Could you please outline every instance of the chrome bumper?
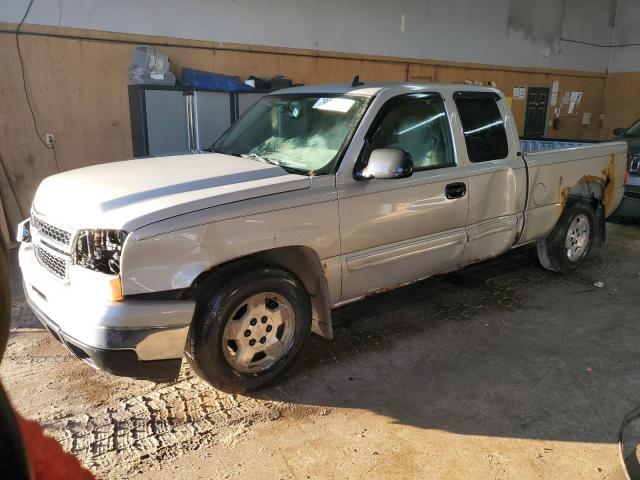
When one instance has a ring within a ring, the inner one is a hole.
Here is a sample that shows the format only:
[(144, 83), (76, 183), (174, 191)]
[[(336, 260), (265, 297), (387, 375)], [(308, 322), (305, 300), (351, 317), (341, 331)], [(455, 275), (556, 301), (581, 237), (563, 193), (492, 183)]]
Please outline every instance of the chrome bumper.
[[(103, 289), (107, 275), (77, 266), (70, 267), (69, 281), (64, 282), (53, 276), (38, 263), (31, 243), (24, 242), (20, 245), (19, 259), (22, 272), (26, 299), (42, 323), (64, 343), (74, 345), (86, 351), (104, 352), (109, 351), (127, 351), (135, 353), (135, 359), (142, 363), (160, 360), (181, 359), (195, 307), (195, 301), (161, 300), (137, 300), (127, 299), (116, 302), (106, 300)], [(82, 358), (74, 348), (69, 349)], [(103, 368), (96, 362), (92, 362), (96, 367)]]

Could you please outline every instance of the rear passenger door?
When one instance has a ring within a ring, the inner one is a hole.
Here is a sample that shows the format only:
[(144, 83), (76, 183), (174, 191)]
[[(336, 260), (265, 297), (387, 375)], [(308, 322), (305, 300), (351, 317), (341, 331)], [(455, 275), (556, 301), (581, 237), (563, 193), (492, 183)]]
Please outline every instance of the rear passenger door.
[(466, 239), (467, 202), (465, 173), (457, 164), (449, 117), (443, 99), (437, 94), (411, 94), (393, 97), (381, 107), (360, 144), (358, 162), (366, 162), (368, 153), (379, 148), (403, 149), (411, 156), (415, 171), (409, 178), (356, 180), (353, 175), (353, 162), (343, 162), (338, 180), (342, 269), (343, 273), (342, 301), (347, 300), (375, 290), (394, 286), (458, 267), (461, 260)]
[(467, 230), (467, 243), (464, 254), (464, 263), (467, 264), (499, 255), (511, 248), (522, 225), (524, 208), (526, 201), (526, 168), (520, 152), (514, 150), (514, 145), (519, 145), (517, 134), (510, 110), (501, 96), (494, 92), (468, 91), (454, 92), (454, 99), (459, 115), (467, 152), (467, 160), (465, 168), (469, 193), (469, 214)]

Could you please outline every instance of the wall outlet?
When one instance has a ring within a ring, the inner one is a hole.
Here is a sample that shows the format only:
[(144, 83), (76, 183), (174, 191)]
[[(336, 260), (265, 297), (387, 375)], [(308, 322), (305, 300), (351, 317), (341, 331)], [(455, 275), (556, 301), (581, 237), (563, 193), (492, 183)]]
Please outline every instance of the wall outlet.
[(46, 143), (48, 146), (53, 147), (55, 143), (55, 141), (54, 134), (50, 133), (45, 133), (45, 139)]

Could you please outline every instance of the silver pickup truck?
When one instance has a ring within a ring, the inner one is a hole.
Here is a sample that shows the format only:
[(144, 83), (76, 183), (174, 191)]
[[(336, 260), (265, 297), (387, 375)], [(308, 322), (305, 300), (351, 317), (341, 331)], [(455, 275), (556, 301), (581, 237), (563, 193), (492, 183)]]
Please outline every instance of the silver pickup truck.
[(19, 226), (20, 260), (26, 297), (43, 325), (78, 358), (114, 374), (162, 380), (177, 377), (184, 355), (198, 374), (220, 389), (238, 390), (260, 387), (282, 373), (293, 361), (311, 332), (332, 338), (331, 310), (372, 294), (503, 254), (512, 248), (535, 243), (543, 267), (566, 274), (579, 266), (595, 243), (604, 237), (605, 218), (621, 203), (627, 159), (627, 143), (615, 142), (523, 154), (511, 112), (503, 94), (495, 89), (462, 85), (400, 85), (308, 86), (279, 91), (262, 98), (211, 147), (211, 153), (131, 160), (83, 168), (48, 177), (39, 185), (29, 218)]

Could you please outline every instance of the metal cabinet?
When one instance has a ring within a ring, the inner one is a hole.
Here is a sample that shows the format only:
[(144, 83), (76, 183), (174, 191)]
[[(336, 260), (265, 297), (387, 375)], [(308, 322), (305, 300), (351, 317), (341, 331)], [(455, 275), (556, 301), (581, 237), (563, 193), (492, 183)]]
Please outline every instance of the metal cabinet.
[(186, 122), (187, 114), (187, 107), (184, 94), (180, 91), (149, 90), (144, 92), (144, 136), (146, 140), (145, 150), (137, 153), (134, 142), (134, 156), (154, 156), (180, 153), (189, 149), (189, 130)]
[(267, 92), (249, 92), (231, 93), (219, 91), (203, 90), (180, 86), (130, 85), (129, 96), (133, 153), (134, 157), (157, 156), (200, 152), (207, 148), (219, 138), (235, 120)]
[(240, 92), (235, 94), (236, 98), (236, 119), (243, 115), (245, 111), (261, 98), (269, 92)]
[(234, 94), (226, 92), (198, 90), (178, 86), (130, 85), (129, 97), (133, 153), (134, 157), (158, 156), (199, 152), (211, 145), (231, 124), (236, 117)]

